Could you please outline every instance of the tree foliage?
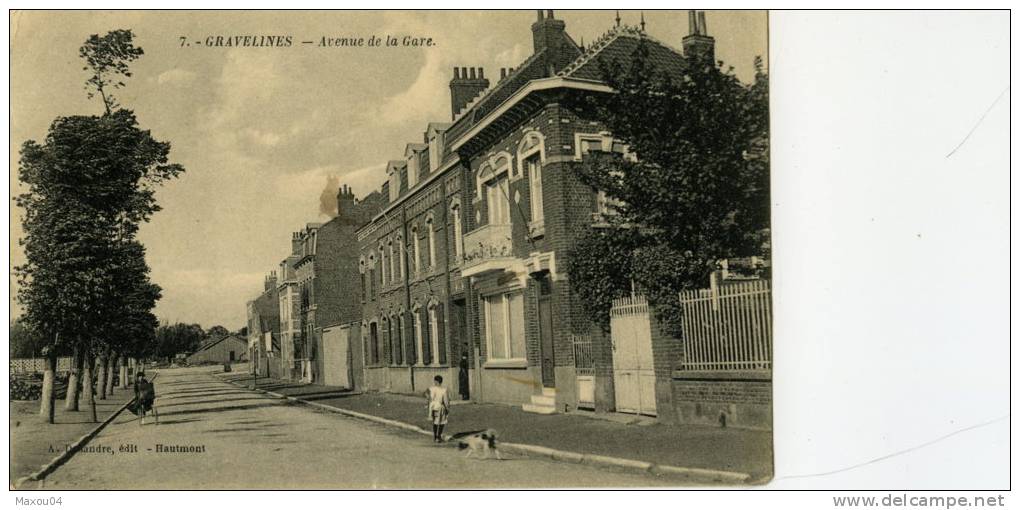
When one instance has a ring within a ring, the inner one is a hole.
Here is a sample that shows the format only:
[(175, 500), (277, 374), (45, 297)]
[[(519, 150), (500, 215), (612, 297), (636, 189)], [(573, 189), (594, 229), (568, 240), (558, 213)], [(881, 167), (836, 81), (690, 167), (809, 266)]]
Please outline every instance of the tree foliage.
[(91, 75), (86, 84), (90, 98), (100, 94), (105, 109), (102, 115), (74, 115), (55, 118), (42, 144), (30, 139), (22, 145), (18, 173), (27, 190), (14, 200), (25, 211), (22, 221), (26, 262), (14, 270), (21, 286), (17, 298), (24, 308), (24, 321), (43, 339), (44, 349), (51, 355), (75, 350), (91, 362), (96, 355), (139, 356), (154, 349), (156, 320), (152, 312), (162, 290), (150, 281), (144, 247), (135, 239), (139, 226), (159, 210), (154, 194), (155, 187), (182, 174), (183, 167), (169, 162), (170, 143), (154, 139), (149, 131), (141, 129), (133, 112), (119, 107), (111, 92), (124, 85), (122, 79), (131, 76), (129, 64), (144, 53), (133, 45), (133, 34), (128, 30), (115, 30), (103, 36), (92, 35), (78, 51)]
[(612, 213), (606, 217), (610, 226), (589, 232), (572, 255), (568, 270), (574, 288), (584, 289), (586, 299), (593, 288), (600, 291), (595, 300), (585, 300), (589, 312), (595, 317), (609, 317), (605, 297), (631, 290), (621, 282), (632, 280), (656, 307), (657, 314), (674, 334), (679, 334), (679, 290), (707, 286), (709, 275), (723, 258), (769, 255), (768, 77), (756, 58), (756, 77), (751, 85), (742, 84), (731, 71), (698, 59), (687, 59), (682, 72), (670, 74), (658, 69), (649, 58), (648, 43), (642, 42), (626, 62), (602, 62), (604, 80), (617, 92), (588, 98), (586, 103), (577, 106), (602, 121), (626, 151), (592, 152), (577, 169), (581, 180), (609, 196)]
[(206, 335), (202, 327), (197, 324), (174, 323), (160, 325), (155, 331), (155, 346), (154, 355), (169, 362), (178, 354), (190, 353), (195, 351), (200, 346)]
[(133, 34), (131, 30), (118, 29), (110, 32), (101, 37), (97, 34), (93, 34), (79, 49), (79, 55), (87, 64), (82, 68), (92, 74), (85, 84), (89, 99), (99, 94), (104, 105), (107, 115), (119, 106), (112, 93), (113, 90), (125, 86), (122, 80), (132, 76), (129, 64), (144, 54), (142, 48), (133, 46)]

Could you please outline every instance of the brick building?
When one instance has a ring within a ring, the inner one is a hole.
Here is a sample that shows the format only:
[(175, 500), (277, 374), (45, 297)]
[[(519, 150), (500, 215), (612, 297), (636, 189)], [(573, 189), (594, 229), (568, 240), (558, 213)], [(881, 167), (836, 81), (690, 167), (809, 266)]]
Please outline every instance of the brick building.
[[(326, 364), (333, 354), (329, 345), (323, 345), (323, 329), (359, 322), (361, 313), (360, 287), (358, 283), (358, 253), (355, 231), (381, 209), (385, 201), (378, 191), (358, 201), (349, 187), (343, 185), (337, 195), (338, 215), (326, 223), (308, 223), (303, 230), (292, 233), (290, 254), (282, 261), (276, 274), (276, 291), (274, 297), (277, 307), (279, 369), (273, 377), (306, 382), (326, 383)], [(360, 371), (360, 353), (357, 368), (351, 367), (346, 355), (338, 363), (348, 370)], [(253, 324), (259, 308), (249, 306), (249, 323)]]
[[(625, 151), (583, 105), (585, 96), (612, 92), (600, 79), (600, 61), (629, 58), (642, 38), (649, 42), (650, 58), (665, 71), (680, 71), (685, 64), (682, 53), (647, 36), (642, 29), (617, 25), (587, 49), (579, 47), (552, 12), (540, 12), (532, 27), (534, 53), (516, 68), (501, 70), (499, 80), (491, 86), (482, 68), (457, 68), (450, 83), (453, 123), (429, 123), (419, 140), (407, 144), (403, 159), (389, 162), (383, 194), (388, 202), (382, 212), (358, 231), (360, 284), (363, 298), (362, 332), (368, 389), (414, 393), (426, 388), (434, 375), (442, 373), (457, 394), (458, 361), (467, 356), (472, 400), (522, 404), (532, 411), (545, 412), (576, 407), (577, 400), (571, 337), (590, 333), (592, 326), (564, 273), (566, 259), (583, 228), (599, 222), (606, 209), (605, 198), (578, 179), (574, 170), (589, 151)], [(691, 31), (683, 47), (710, 57), (713, 43), (711, 37)]]
[(251, 369), (257, 375), (267, 377), (273, 377), (281, 375), (280, 352), (280, 316), (279, 293), (276, 270), (272, 272), (265, 277), (263, 293), (247, 304), (248, 358), (253, 361)]

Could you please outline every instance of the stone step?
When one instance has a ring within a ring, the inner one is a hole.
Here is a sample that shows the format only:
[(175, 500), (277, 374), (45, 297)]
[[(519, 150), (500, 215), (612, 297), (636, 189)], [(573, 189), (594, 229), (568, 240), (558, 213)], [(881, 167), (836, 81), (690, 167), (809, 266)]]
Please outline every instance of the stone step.
[(543, 386), (542, 393), (544, 396), (548, 396), (555, 397), (556, 393), (556, 388), (544, 387)]
[(538, 406), (555, 407), (556, 403), (555, 396), (539, 395), (531, 395), (531, 403)]
[(546, 406), (531, 404), (524, 404), (522, 407), (525, 412), (547, 415), (556, 413), (556, 408), (551, 406)]

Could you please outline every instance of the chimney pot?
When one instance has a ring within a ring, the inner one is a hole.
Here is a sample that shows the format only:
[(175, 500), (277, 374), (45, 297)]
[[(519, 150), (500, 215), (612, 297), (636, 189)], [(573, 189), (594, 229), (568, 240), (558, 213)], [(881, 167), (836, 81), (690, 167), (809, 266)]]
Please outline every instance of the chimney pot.
[(480, 79), (484, 79), (484, 68), (480, 67), (478, 69), (478, 78)]
[(454, 72), (454, 78), (455, 80), (460, 78), (460, 76), (459, 69), (456, 67), (455, 66), (453, 70)]

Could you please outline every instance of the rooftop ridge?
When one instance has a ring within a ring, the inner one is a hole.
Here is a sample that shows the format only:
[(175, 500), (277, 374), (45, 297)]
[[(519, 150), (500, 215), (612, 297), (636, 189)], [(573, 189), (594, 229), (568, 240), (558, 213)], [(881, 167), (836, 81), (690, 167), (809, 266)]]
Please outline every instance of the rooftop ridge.
[(501, 87), (525, 70), (530, 63), (545, 53), (545, 49), (541, 51), (533, 54), (523, 61), (520, 64), (504, 77), (500, 78), (494, 85), (484, 90), (477, 96), (468, 103), (454, 119), (451, 125), (455, 124), (474, 109), (474, 107), (487, 97), (496, 91), (501, 89)]
[(623, 24), (612, 27), (597, 38), (586, 48), (580, 56), (561, 70), (557, 75), (560, 76), (567, 76), (589, 62), (605, 48), (620, 37), (646, 38), (658, 43), (658, 41), (651, 37), (640, 27), (627, 25)]

